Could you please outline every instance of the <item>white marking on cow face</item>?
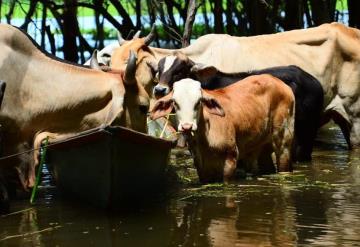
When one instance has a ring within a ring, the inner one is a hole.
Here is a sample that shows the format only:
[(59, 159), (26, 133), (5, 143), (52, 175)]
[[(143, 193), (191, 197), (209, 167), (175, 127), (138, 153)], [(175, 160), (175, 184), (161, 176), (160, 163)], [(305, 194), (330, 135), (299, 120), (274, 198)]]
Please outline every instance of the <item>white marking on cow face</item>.
[(173, 86), (173, 98), (175, 106), (176, 114), (177, 118), (179, 122), (178, 129), (180, 131), (197, 131), (197, 121), (200, 108), (200, 101), (202, 97), (201, 86), (200, 82), (190, 79), (182, 79), (182, 80), (175, 82)]
[(164, 73), (170, 69), (174, 63), (177, 57), (175, 56), (169, 56), (165, 58), (164, 67), (163, 71), (161, 72)]

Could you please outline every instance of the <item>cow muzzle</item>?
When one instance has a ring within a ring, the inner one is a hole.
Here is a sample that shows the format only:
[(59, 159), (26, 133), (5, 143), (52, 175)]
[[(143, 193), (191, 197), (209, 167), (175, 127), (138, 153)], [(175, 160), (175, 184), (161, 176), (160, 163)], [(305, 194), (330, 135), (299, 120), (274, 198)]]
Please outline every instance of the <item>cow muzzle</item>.
[(184, 123), (180, 125), (179, 131), (185, 133), (191, 133), (189, 132), (193, 131), (193, 124), (191, 123)]
[(157, 97), (157, 99), (162, 97), (168, 94), (169, 92), (169, 88), (165, 86), (160, 85), (156, 85), (154, 88), (153, 93), (155, 97), (156, 99)]

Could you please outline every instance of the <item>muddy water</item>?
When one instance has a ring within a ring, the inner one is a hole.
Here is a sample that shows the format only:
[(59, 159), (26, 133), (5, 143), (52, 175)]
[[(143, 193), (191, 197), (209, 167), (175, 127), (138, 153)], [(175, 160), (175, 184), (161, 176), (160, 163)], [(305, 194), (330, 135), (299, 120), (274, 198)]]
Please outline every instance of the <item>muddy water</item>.
[(173, 167), (184, 185), (160, 203), (145, 206), (141, 205), (117, 212), (104, 212), (83, 204), (75, 204), (59, 199), (54, 189), (50, 188), (43, 189), (37, 204), (31, 207), (25, 199), (13, 202), (12, 211), (16, 213), (0, 218), (0, 246), (163, 246), (344, 246), (360, 246), (360, 151), (348, 152), (342, 136), (335, 127), (320, 132), (312, 163), (302, 163), (295, 165), (295, 172), (290, 175), (280, 175), (264, 176), (256, 178), (249, 176), (229, 186), (218, 184), (199, 186), (193, 178), (194, 172), (187, 156), (180, 153), (174, 153)]

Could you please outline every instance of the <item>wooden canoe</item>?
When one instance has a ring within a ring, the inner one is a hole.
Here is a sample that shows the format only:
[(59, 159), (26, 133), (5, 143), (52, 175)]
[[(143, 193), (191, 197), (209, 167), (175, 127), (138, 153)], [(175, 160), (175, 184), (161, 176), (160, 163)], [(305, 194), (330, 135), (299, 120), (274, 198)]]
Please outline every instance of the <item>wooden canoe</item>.
[(82, 132), (68, 139), (60, 140), (51, 144), (48, 148), (48, 162), (50, 170), (53, 174), (58, 188), (63, 192), (71, 196), (104, 208), (115, 208), (123, 204), (128, 200), (140, 199), (145, 194), (156, 191), (163, 181), (171, 149), (175, 144), (174, 142), (154, 137), (122, 127), (105, 127)]

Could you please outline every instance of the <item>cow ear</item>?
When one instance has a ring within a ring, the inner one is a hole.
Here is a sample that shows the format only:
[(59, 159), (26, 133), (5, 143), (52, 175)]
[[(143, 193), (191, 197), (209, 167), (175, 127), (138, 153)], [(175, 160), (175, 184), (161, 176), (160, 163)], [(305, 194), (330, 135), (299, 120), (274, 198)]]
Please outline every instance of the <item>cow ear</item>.
[(90, 60), (90, 68), (97, 70), (102, 70), (98, 62), (97, 57), (97, 52), (99, 52), (95, 49), (93, 52), (93, 53)]
[(203, 108), (208, 112), (212, 114), (217, 115), (223, 117), (225, 116), (225, 114), (224, 110), (217, 100), (207, 93), (203, 91), (203, 95), (201, 99), (202, 105), (203, 103)]
[(173, 94), (172, 92), (167, 95), (157, 100), (153, 108), (150, 113), (150, 119), (154, 120), (167, 115), (170, 114), (174, 106), (174, 102), (172, 98)]
[(196, 76), (196, 78), (200, 80), (201, 81), (210, 77), (212, 77), (216, 75), (217, 72), (218, 74), (218, 70), (216, 67), (199, 63), (197, 63), (193, 65), (191, 69), (191, 73)]

